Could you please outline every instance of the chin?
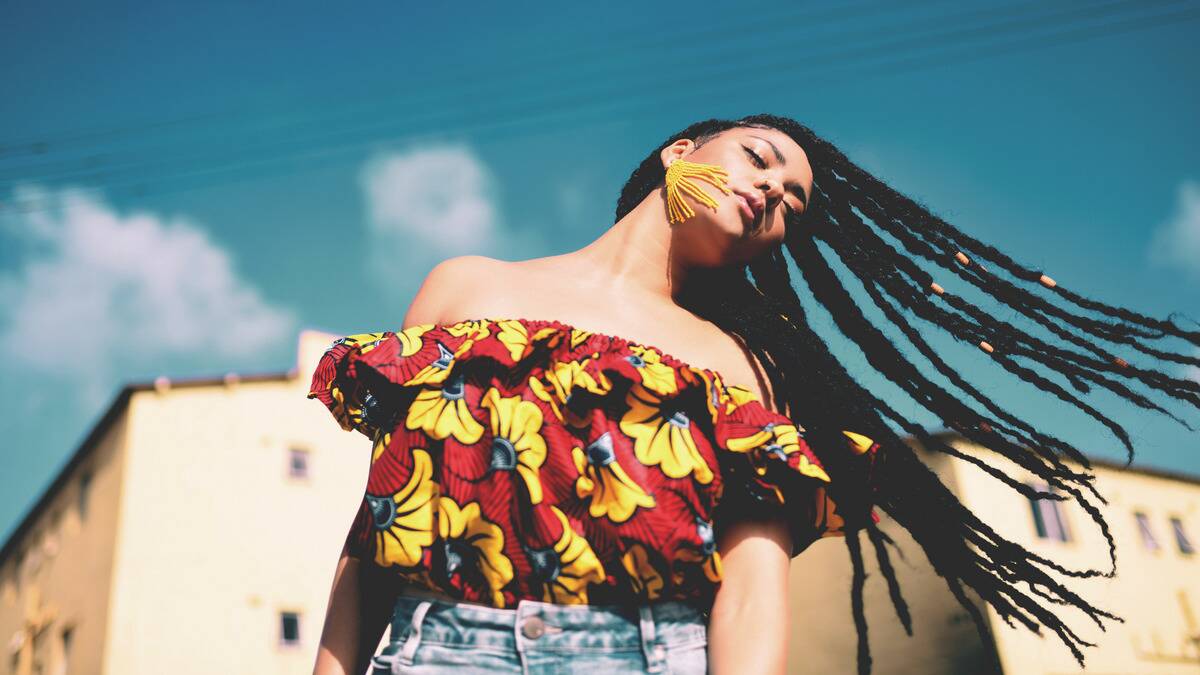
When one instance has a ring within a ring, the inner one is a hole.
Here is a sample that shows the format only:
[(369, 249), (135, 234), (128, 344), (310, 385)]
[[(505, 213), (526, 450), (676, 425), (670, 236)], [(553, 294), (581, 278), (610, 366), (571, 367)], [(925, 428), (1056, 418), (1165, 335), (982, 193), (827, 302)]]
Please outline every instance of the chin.
[(692, 253), (688, 256), (696, 265), (704, 267), (723, 267), (733, 265), (744, 265), (771, 246), (776, 245), (775, 237), (769, 242), (747, 232), (749, 227), (738, 212), (731, 217), (727, 214), (712, 214), (717, 217), (702, 220), (696, 219), (689, 222), (692, 228), (689, 233), (683, 235), (687, 247)]
[(731, 214), (721, 213), (715, 214), (709, 225), (711, 227), (734, 241), (742, 240), (745, 237), (751, 236), (752, 225), (746, 223), (740, 211), (735, 211)]

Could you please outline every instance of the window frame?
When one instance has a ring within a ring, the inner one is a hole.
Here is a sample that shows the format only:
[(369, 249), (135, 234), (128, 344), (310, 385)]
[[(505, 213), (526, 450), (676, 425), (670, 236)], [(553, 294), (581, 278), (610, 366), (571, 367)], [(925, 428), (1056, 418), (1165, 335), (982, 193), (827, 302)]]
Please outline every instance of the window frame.
[(1145, 510), (1134, 510), (1133, 515), (1139, 532), (1139, 536), (1143, 550), (1153, 553), (1162, 553), (1163, 547), (1158, 538), (1153, 532), (1152, 525), (1149, 515)]
[[(277, 614), (278, 618), (278, 643), (281, 647), (288, 648), (293, 648), (302, 646), (303, 642), (302, 621), (303, 613), (295, 609), (280, 609)], [(289, 616), (295, 617), (295, 636), (294, 640), (288, 640), (286, 636), (286, 623)]]
[[(310, 478), (311, 458), (312, 454), (310, 449), (296, 445), (292, 445), (287, 447), (286, 458), (286, 477), (291, 480), (295, 480), (302, 481)], [(303, 457), (303, 471), (297, 472), (296, 457)]]
[(75, 504), (77, 511), (79, 515), (80, 521), (86, 520), (88, 512), (90, 499), (95, 477), (90, 468), (82, 471), (79, 476)]
[(1196, 545), (1184, 529), (1184, 524), (1181, 516), (1170, 516), (1169, 521), (1176, 545), (1177, 551), (1182, 555), (1191, 557), (1196, 554)]
[[(1027, 497), (1034, 528), (1034, 533), (1037, 539), (1057, 542), (1061, 544), (1068, 544), (1073, 542), (1072, 529), (1069, 525), (1060, 501), (1051, 499)], [(1026, 485), (1040, 492), (1053, 492), (1047, 483), (1027, 482)]]
[(70, 665), (72, 661), (73, 649), (76, 639), (77, 626), (72, 622), (61, 627), (59, 631), (60, 652), (61, 660), (58, 666), (59, 672), (70, 672)]

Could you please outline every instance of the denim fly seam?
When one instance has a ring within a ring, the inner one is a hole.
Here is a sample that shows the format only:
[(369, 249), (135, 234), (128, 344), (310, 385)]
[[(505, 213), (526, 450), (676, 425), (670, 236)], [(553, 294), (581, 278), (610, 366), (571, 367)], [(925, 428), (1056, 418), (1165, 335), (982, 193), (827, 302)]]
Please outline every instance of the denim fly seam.
[[(632, 606), (563, 605), (524, 600), (513, 609), (501, 609), (472, 604), (401, 595), (395, 603), (390, 644), (376, 659), (376, 668), (410, 667), (421, 660), (421, 649), (450, 650), (459, 656), (474, 654), (494, 665), (499, 660), (521, 673), (539, 672), (542, 668), (554, 669), (553, 663), (569, 660), (572, 666), (585, 668), (589, 660), (610, 665), (618, 657), (631, 668), (651, 673), (667, 673), (669, 655), (677, 650), (703, 650), (706, 640), (705, 620), (701, 611), (683, 602), (672, 601)], [(445, 672), (465, 672), (459, 666)]]

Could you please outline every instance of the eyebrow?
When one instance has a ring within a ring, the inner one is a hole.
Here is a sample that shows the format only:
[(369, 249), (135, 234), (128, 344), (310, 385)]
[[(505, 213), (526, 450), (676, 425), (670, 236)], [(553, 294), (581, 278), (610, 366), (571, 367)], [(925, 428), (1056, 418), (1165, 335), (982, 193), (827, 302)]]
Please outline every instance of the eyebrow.
[[(791, 192), (807, 207), (808, 203), (808, 198), (804, 191), (803, 187), (797, 182), (790, 182), (785, 185), (785, 189)], [(781, 165), (786, 166), (787, 162), (779, 149), (773, 142), (766, 138), (750, 134), (751, 137), (764, 141), (770, 146), (777, 160)]]

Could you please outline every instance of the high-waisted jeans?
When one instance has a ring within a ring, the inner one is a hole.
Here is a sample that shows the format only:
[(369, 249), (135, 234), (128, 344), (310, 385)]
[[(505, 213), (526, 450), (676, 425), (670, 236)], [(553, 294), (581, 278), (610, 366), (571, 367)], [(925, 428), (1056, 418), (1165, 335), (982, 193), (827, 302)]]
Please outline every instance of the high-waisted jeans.
[(371, 675), (410, 673), (460, 675), (518, 673), (523, 675), (628, 673), (703, 674), (707, 669), (706, 621), (700, 610), (684, 602), (670, 601), (628, 606), (584, 605), (563, 605), (523, 600), (515, 608), (501, 609), (450, 600), (414, 589), (405, 590), (395, 601), (389, 645), (373, 657)]

